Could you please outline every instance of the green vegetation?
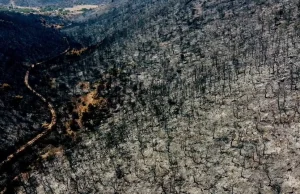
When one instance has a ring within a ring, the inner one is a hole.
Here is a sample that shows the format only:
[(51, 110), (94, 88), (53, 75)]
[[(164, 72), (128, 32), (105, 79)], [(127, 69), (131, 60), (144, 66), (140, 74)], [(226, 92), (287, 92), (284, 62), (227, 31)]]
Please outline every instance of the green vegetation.
[(86, 12), (90, 10), (86, 8), (82, 8), (81, 11), (84, 12)]
[(59, 9), (58, 12), (59, 10), (59, 14), (64, 15), (68, 15), (66, 14), (70, 13), (70, 10)]
[(60, 10), (60, 8), (55, 6), (45, 6), (47, 7), (43, 7), (39, 10), (42, 12), (49, 12), (57, 10)]
[(12, 10), (16, 12), (27, 13), (33, 13), (38, 11), (33, 9), (27, 8), (17, 8)]
[(10, 11), (20, 13), (33, 13), (38, 11), (33, 9), (27, 8), (18, 8), (4, 7), (0, 7), (0, 11)]
[(0, 7), (0, 11), (8, 11), (11, 10), (7, 7)]

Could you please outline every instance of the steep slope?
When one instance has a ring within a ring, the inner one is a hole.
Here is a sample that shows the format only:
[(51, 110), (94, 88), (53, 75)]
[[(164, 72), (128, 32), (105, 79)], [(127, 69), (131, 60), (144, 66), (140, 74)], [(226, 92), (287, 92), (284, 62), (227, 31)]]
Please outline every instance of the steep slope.
[(43, 26), (39, 16), (33, 15), (24, 16), (20, 14), (5, 12), (0, 12), (0, 46), (0, 76), (0, 154), (0, 160), (1, 162), (10, 154), (35, 135), (40, 132), (42, 124), (50, 118), (50, 112), (45, 111), (46, 105), (30, 92), (24, 83), (24, 78), (27, 70), (30, 64), (54, 56), (58, 54), (68, 47), (65, 40), (61, 34), (56, 30)]
[(10, 0), (1, 0), (0, 3), (0, 5), (8, 5), (10, 2)]
[(99, 4), (107, 2), (109, 2), (109, 0), (74, 0), (70, 1), (52, 0), (15, 0), (11, 1), (1, 0), (0, 3), (0, 4), (7, 5), (21, 6), (34, 7), (54, 6), (61, 7), (69, 7), (74, 5), (87, 4)]
[[(99, 40), (104, 40), (90, 54), (75, 50), (66, 63), (62, 62), (51, 69), (40, 69), (32, 79), (39, 79), (42, 72), (48, 72), (50, 78), (44, 78), (40, 83), (49, 83), (50, 79), (56, 81), (52, 89), (44, 92), (56, 100), (61, 117), (60, 127), (63, 131), (63, 122), (70, 122), (71, 128), (81, 140), (77, 145), (49, 146), (48, 150), (40, 152), (41, 159), (28, 170), (18, 177), (17, 186), (7, 190), (22, 193), (219, 193), (300, 193), (299, 179), (299, 81), (299, 5), (297, 1), (226, 1), (171, 0), (167, 1), (135, 1), (126, 7), (114, 11), (116, 17), (111, 18), (111, 26), (101, 26), (101, 22), (107, 24), (105, 19), (90, 23), (79, 31), (74, 27), (66, 29), (67, 33), (90, 46)], [(133, 10), (143, 12), (138, 19), (122, 28), (121, 23), (132, 16)], [(95, 32), (107, 32), (103, 36)], [(66, 134), (70, 125), (65, 125)]]
[[(38, 61), (51, 56), (55, 55), (65, 48), (66, 43), (61, 34), (56, 30), (50, 28), (46, 28), (42, 23), (43, 21), (47, 20), (47, 17), (35, 15), (31, 14), (26, 16), (21, 14), (9, 12), (0, 12), (0, 27), (1, 31), (0, 36), (0, 44), (3, 45), (0, 49), (0, 59), (3, 64), (1, 68), (4, 68), (5, 63), (9, 63), (13, 65), (18, 65), (22, 62), (31, 62)], [(9, 79), (11, 76), (11, 74), (4, 73), (6, 74), (0, 74), (1, 79)]]

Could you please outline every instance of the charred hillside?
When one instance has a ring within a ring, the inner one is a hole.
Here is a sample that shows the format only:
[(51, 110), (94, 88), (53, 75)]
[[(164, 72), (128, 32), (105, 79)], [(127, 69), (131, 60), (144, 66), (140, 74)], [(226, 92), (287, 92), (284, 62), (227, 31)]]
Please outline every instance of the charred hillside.
[[(40, 16), (34, 15), (24, 15), (8, 12), (0, 12), (0, 100), (0, 157), (1, 161), (36, 134), (40, 132), (41, 125), (45, 120), (49, 119), (48, 112), (44, 112), (45, 105), (40, 101), (25, 87), (24, 80), (25, 74), (28, 68), (31, 64), (57, 55), (67, 48), (68, 44), (60, 32), (51, 28), (45, 27)], [(52, 22), (56, 19), (51, 19)]]
[(65, 56), (38, 67), (33, 71), (30, 80), (43, 96), (47, 96), (56, 107), (58, 118), (55, 132), (49, 135), (42, 143), (44, 148), (40, 145), (32, 146), (35, 155), (25, 170), (20, 170), (14, 174), (22, 173), (13, 181), (2, 182), (7, 192), (24, 193), (224, 193), (300, 193), (299, 158), (299, 57), (300, 40), (299, 36), (300, 8), (298, 1), (246, 1), (240, 0), (230, 1), (172, 0), (148, 1), (136, 0), (112, 10), (86, 23), (76, 23), (63, 29), (64, 34), (86, 46), (80, 49), (71, 49)]
[[(66, 48), (67, 46), (62, 34), (56, 30), (50, 27), (45, 27), (47, 17), (30, 14), (25, 16), (21, 14), (10, 12), (0, 12), (0, 26), (1, 30), (0, 37), (0, 44), (3, 45), (0, 49), (0, 57), (2, 65), (1, 66), (2, 72), (6, 72), (8, 68), (13, 70), (9, 73), (2, 73), (0, 76), (2, 80), (1, 81), (2, 83), (5, 79), (9, 79), (13, 72), (18, 72), (18, 68), (21, 66), (20, 64), (25, 62), (30, 63), (37, 62), (40, 60), (54, 56), (58, 54)], [(59, 19), (56, 20), (60, 23)], [(50, 21), (54, 22), (55, 20)]]
[[(112, 1), (110, 0), (76, 0), (70, 1), (52, 0), (14, 0), (13, 3), (17, 6), (37, 7), (43, 7), (47, 6), (58, 7), (70, 7), (75, 5), (88, 4), (93, 4), (91, 5), (97, 4), (95, 5), (108, 2)], [(13, 1), (6, 0), (1, 0), (0, 4), (6, 5), (10, 5), (12, 2)]]

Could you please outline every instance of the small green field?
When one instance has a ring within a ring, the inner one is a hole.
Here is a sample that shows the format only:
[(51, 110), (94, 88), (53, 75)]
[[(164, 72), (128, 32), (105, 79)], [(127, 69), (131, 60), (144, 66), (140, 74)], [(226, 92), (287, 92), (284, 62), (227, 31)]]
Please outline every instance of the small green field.
[(25, 8), (15, 8), (0, 6), (0, 11), (9, 11), (21, 13), (32, 13), (39, 12), (35, 9)]

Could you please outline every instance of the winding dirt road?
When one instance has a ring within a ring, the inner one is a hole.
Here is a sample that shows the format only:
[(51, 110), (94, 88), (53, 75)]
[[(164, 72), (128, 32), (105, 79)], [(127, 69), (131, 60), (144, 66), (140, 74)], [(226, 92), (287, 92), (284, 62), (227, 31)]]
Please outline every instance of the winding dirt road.
[(8, 156), (6, 160), (2, 161), (0, 164), (0, 168), (1, 170), (2, 166), (10, 161), (14, 158), (20, 153), (24, 151), (24, 150), (32, 145), (51, 131), (56, 123), (56, 112), (53, 105), (48, 101), (47, 101), (45, 97), (44, 97), (39, 93), (31, 87), (28, 80), (29, 80), (30, 71), (37, 66), (45, 63), (57, 57), (61, 56), (65, 54), (69, 51), (70, 47), (67, 39), (65, 37), (65, 39), (68, 44), (68, 48), (63, 52), (56, 56), (39, 63), (33, 64), (30, 66), (25, 75), (24, 82), (27, 88), (34, 94), (40, 98), (43, 102), (47, 103), (49, 111), (51, 112), (51, 121), (49, 124), (43, 125), (43, 128), (45, 128), (45, 130), (36, 136), (25, 144), (19, 148), (13, 153)]

